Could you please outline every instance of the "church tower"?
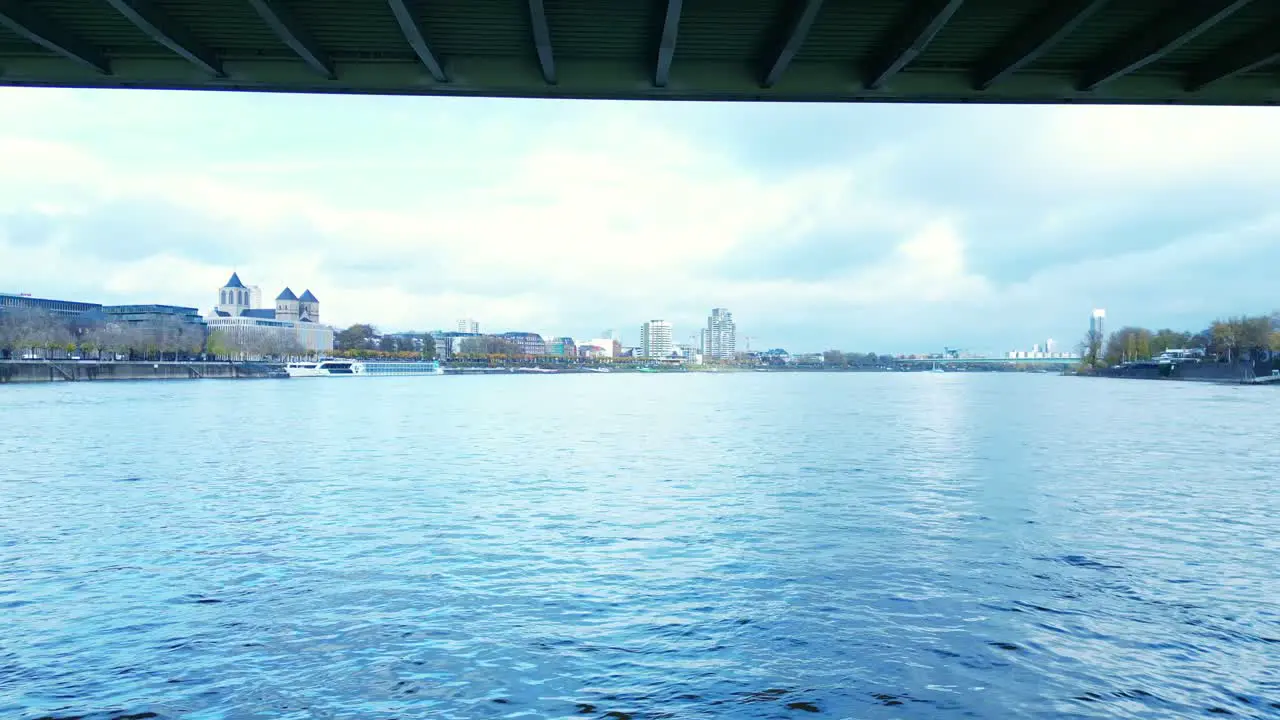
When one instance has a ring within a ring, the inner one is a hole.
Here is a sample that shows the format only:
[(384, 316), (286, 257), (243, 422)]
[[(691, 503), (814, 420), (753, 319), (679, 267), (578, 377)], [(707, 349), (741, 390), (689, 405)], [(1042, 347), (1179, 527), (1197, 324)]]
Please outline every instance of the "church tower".
[(299, 299), (299, 319), (305, 321), (318, 323), (320, 318), (318, 299), (307, 288)]
[(250, 290), (243, 285), (237, 274), (233, 272), (233, 274), (228, 281), (219, 291), (219, 302), (216, 309), (220, 312), (235, 317), (251, 307)]
[(300, 312), (299, 300), (290, 288), (286, 287), (276, 299), (276, 303), (275, 318), (279, 320), (298, 321)]

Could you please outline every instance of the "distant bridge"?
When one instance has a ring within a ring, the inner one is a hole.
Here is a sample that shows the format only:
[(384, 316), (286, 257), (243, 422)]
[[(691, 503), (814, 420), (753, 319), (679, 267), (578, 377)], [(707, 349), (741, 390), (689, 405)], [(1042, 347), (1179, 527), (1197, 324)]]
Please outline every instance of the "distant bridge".
[(992, 364), (996, 363), (1011, 364), (1044, 365), (1065, 366), (1078, 364), (1082, 359), (1078, 357), (1036, 358), (982, 357), (962, 357), (960, 358), (905, 358), (895, 359), (900, 363), (935, 364), (944, 365), (967, 364)]

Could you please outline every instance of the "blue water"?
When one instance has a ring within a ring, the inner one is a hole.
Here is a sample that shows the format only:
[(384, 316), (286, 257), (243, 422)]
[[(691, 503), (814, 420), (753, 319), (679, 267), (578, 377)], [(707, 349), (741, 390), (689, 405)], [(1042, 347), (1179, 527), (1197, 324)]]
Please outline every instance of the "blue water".
[(921, 373), (380, 378), (53, 385), (0, 387), (0, 717), (323, 718), (533, 718), (1280, 717), (1280, 393), (1274, 389), (1036, 376)]

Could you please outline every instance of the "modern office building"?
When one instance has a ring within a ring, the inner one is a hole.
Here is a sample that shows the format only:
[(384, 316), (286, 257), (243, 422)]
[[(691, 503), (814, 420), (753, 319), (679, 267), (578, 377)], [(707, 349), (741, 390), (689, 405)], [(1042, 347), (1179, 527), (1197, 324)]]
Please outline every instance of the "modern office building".
[(708, 318), (707, 327), (702, 331), (701, 339), (702, 354), (706, 360), (732, 360), (736, 355), (736, 327), (731, 312), (724, 308), (714, 308)]
[(513, 343), (518, 346), (523, 354), (528, 355), (539, 356), (547, 354), (547, 345), (541, 335), (536, 333), (515, 331), (502, 333), (499, 337)]
[(1105, 336), (1104, 325), (1106, 313), (1105, 309), (1094, 309), (1091, 316), (1090, 323), (1090, 329), (1091, 333), (1095, 333), (1097, 337), (1105, 340)]
[(26, 294), (10, 294), (0, 293), (0, 311), (9, 310), (40, 310), (66, 317), (76, 316), (86, 312), (96, 310), (102, 307), (100, 304), (83, 302), (36, 298)]
[(611, 336), (607, 335), (606, 337), (590, 339), (579, 345), (580, 352), (583, 348), (595, 348), (584, 353), (578, 353), (584, 357), (589, 357), (593, 359), (610, 358), (621, 357), (621, 343)]
[(558, 357), (572, 358), (577, 357), (577, 348), (574, 340), (570, 337), (556, 337), (547, 343), (547, 354)]
[(667, 358), (671, 356), (674, 348), (672, 338), (672, 327), (670, 323), (664, 320), (655, 319), (644, 323), (641, 328), (640, 355), (647, 358)]
[(589, 341), (576, 345), (577, 356), (584, 359), (594, 360), (609, 359), (614, 357), (610, 348), (601, 345), (593, 344), (595, 341)]
[(679, 344), (674, 347), (673, 352), (683, 362), (691, 364), (699, 365), (703, 363), (703, 355), (701, 350), (698, 346), (691, 344)]
[(459, 354), (462, 349), (462, 342), (468, 339), (480, 337), (480, 333), (442, 331), (436, 331), (431, 333), (435, 346), (437, 359), (446, 360)]
[(287, 345), (295, 341), (297, 347), (308, 354), (322, 354), (333, 351), (334, 329), (320, 323), (319, 300), (307, 289), (300, 298), (286, 287), (275, 300), (275, 309), (258, 309), (252, 307), (253, 291), (243, 284), (237, 274), (233, 273), (227, 283), (219, 291), (219, 301), (207, 321), (209, 331), (223, 331), (232, 343), (242, 347), (251, 347), (263, 341)]
[(155, 304), (104, 306), (94, 314), (100, 313), (103, 320), (107, 322), (120, 323), (131, 326), (144, 326), (169, 321), (175, 321), (183, 325), (194, 327), (203, 332), (207, 324), (197, 308)]
[(468, 318), (458, 319), (457, 326), (457, 332), (463, 334), (475, 336), (479, 334), (479, 328), (478, 323), (476, 320)]
[(116, 305), (36, 298), (25, 295), (0, 294), (0, 311), (11, 309), (28, 309), (45, 311), (67, 319), (77, 318), (86, 323), (118, 323), (130, 326), (142, 326), (172, 320), (204, 330), (205, 322), (196, 308), (158, 304)]

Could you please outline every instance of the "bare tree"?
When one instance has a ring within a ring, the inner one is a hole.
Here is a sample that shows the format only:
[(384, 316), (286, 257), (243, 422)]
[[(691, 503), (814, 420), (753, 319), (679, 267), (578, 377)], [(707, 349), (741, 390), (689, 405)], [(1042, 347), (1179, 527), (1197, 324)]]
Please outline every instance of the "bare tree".
[(0, 357), (13, 355), (20, 347), (21, 340), (20, 323), (20, 314), (15, 310), (0, 311)]
[(3, 349), (11, 353), (20, 352), (27, 355), (49, 357), (63, 354), (74, 347), (75, 338), (65, 319), (47, 311), (31, 308), (22, 308), (14, 310), (7, 310), (0, 314), (3, 319), (3, 330), (0, 330), (0, 342), (3, 342)]

